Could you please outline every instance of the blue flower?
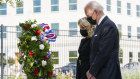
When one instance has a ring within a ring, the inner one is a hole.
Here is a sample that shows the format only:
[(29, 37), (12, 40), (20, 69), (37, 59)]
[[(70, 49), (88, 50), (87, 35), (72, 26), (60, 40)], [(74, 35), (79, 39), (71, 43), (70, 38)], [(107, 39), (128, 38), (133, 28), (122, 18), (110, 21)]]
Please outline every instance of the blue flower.
[(43, 41), (45, 41), (45, 38), (44, 40), (45, 36), (45, 33), (42, 33), (40, 40)]
[(24, 53), (23, 54), (22, 52), (21, 57), (24, 57)]
[(56, 73), (55, 75), (54, 73), (54, 77), (57, 77)]
[(48, 51), (47, 56), (50, 56), (50, 52), (49, 53)]
[(52, 57), (50, 61), (52, 62)]
[(27, 33), (30, 33), (30, 31), (27, 31)]
[(38, 60), (35, 60), (36, 65), (38, 62)]
[(46, 57), (49, 58), (50, 58), (50, 54), (51, 56), (50, 52), (48, 52)]

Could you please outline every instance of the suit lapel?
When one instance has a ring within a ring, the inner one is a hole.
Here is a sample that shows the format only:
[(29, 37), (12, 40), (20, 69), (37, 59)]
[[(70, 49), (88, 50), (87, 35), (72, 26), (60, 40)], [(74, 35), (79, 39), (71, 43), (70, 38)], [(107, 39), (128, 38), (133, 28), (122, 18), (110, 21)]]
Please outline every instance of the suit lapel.
[(95, 34), (99, 31), (99, 28), (100, 30), (103, 24), (108, 18), (107, 15), (102, 21), (100, 24), (100, 26), (99, 24)]
[[(100, 30), (104, 22), (106, 21), (108, 18), (107, 16), (102, 21), (99, 26), (96, 27), (97, 29), (96, 29), (96, 31), (92, 37), (91, 46), (93, 44), (94, 41), (94, 39), (97, 36), (98, 36), (97, 33)], [(98, 27), (98, 28), (97, 28)]]

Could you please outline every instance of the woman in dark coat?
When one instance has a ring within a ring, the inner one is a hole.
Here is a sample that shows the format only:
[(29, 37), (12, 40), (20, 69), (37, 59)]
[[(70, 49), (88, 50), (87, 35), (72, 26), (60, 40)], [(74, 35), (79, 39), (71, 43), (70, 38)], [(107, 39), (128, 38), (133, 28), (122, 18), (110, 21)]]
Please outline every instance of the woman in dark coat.
[(86, 17), (83, 18), (78, 21), (78, 25), (80, 26), (80, 33), (83, 37), (81, 40), (81, 42), (78, 50), (79, 56), (77, 62), (77, 66), (76, 79), (88, 79), (86, 75), (86, 73), (89, 69), (90, 68), (89, 59), (90, 45), (91, 38), (93, 34), (93, 32), (95, 28), (96, 27), (92, 25), (88, 22)]

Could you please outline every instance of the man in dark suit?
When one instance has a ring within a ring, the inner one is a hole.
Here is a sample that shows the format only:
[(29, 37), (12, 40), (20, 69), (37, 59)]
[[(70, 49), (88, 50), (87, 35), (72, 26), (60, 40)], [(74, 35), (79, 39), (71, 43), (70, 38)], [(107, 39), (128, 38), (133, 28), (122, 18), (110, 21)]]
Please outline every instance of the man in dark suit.
[(96, 1), (92, 1), (88, 3), (85, 8), (85, 13), (87, 17), (87, 19), (90, 23), (94, 25), (96, 24), (97, 26), (95, 30), (94, 34), (91, 41), (90, 60), (90, 68), (88, 72), (86, 74), (88, 78), (89, 79), (122, 79), (121, 74), (120, 68), (119, 55), (119, 34), (116, 26), (114, 22), (109, 19), (104, 13), (103, 11), (103, 7), (98, 3)]

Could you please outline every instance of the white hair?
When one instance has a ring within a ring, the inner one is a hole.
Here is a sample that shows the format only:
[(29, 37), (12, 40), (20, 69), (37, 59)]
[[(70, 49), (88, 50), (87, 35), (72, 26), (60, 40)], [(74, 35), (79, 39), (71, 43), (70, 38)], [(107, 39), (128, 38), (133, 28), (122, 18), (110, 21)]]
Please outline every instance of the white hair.
[(104, 9), (102, 6), (102, 4), (101, 6), (98, 2), (94, 1), (90, 1), (85, 7), (86, 10), (88, 8), (94, 11), (95, 9), (101, 11), (105, 10)]

